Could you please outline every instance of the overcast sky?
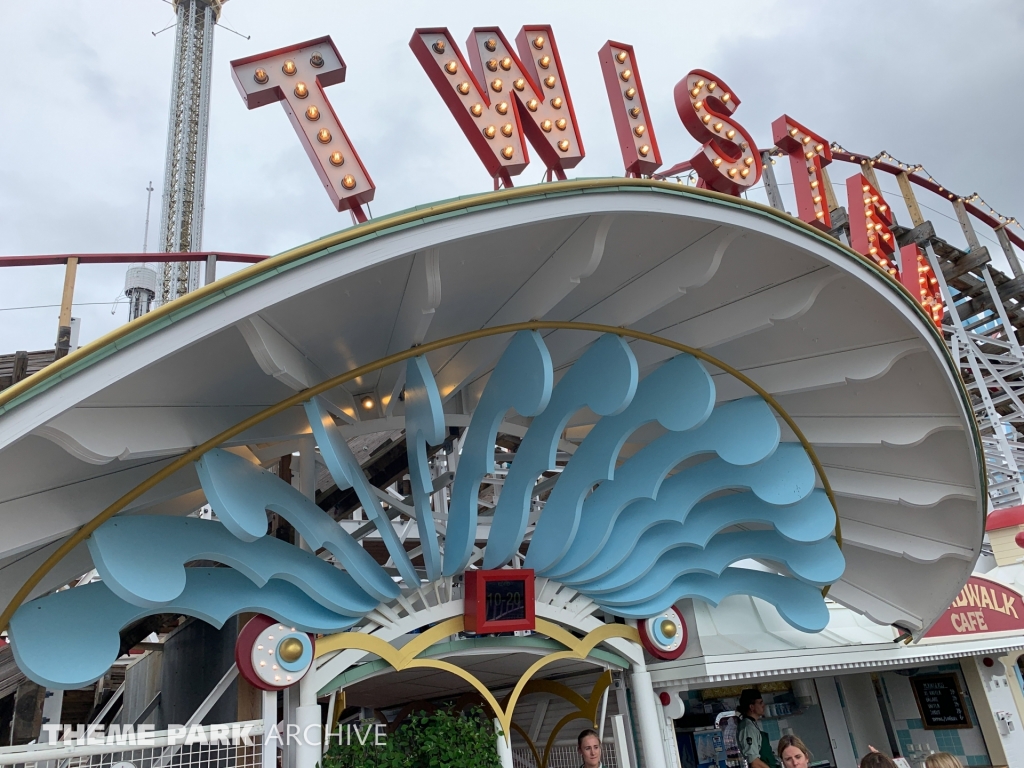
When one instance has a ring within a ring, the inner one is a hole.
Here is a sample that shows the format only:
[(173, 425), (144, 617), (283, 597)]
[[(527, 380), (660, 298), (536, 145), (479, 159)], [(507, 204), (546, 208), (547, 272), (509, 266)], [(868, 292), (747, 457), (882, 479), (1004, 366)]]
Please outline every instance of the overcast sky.
[[(491, 182), (407, 44), (416, 26), (446, 26), (462, 42), (472, 27), (499, 24), (511, 39), (523, 24), (552, 23), (588, 155), (574, 172), (585, 177), (622, 175), (621, 162), (597, 56), (598, 48), (609, 38), (634, 45), (666, 166), (693, 156), (697, 147), (675, 115), (671, 89), (691, 68), (707, 68), (726, 81), (743, 102), (735, 116), (762, 146), (770, 146), (770, 122), (784, 112), (851, 150), (873, 154), (884, 149), (906, 162), (921, 163), (945, 186), (963, 195), (976, 191), (1001, 212), (1024, 218), (1024, 198), (1019, 185), (1024, 89), (1024, 4), (1017, 0), (982, 2), (683, 2), (520, 2), (502, 7), (483, 2), (376, 2), (230, 0), (221, 22), (251, 37), (249, 41), (219, 27), (215, 39), (204, 248), (270, 255), (350, 225), (349, 215), (335, 212), (282, 110), (275, 104), (248, 113), (231, 80), (228, 61), (330, 33), (348, 66), (347, 83), (327, 89), (329, 97), (377, 186), (373, 215), (491, 188)], [(5, 75), (0, 84), (0, 255), (142, 250), (147, 183), (155, 184), (149, 243), (157, 241), (175, 30), (152, 36), (175, 20), (167, 0), (6, 2), (0, 36)], [(57, 308), (7, 309), (59, 303), (64, 267), (9, 268), (0, 272), (0, 353), (52, 347), (56, 334)], [(110, 306), (123, 292), (124, 265), (87, 265), (79, 268), (74, 315), (82, 318), (82, 344), (126, 321), (126, 305)], [(961, 244), (950, 206), (922, 191), (918, 197), (941, 234)], [(544, 171), (536, 159), (515, 184), (536, 183)], [(855, 169), (838, 162), (829, 169), (837, 186)], [(999, 249), (984, 227), (979, 233), (1000, 264)], [(789, 182), (788, 163), (775, 166), (780, 182)], [(895, 179), (883, 176), (883, 190), (896, 193)]]

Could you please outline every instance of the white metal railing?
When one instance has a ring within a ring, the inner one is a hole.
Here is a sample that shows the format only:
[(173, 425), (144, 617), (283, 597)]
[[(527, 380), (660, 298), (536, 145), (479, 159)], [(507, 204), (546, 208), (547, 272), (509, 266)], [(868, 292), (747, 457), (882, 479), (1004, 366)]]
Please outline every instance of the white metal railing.
[[(546, 768), (579, 768), (582, 760), (575, 744), (555, 744), (550, 751)], [(514, 768), (538, 768), (533, 752), (527, 747), (517, 747), (512, 749), (513, 764)], [(618, 768), (618, 762), (616, 756), (614, 745), (610, 739), (606, 739), (602, 744), (602, 758), (601, 763), (603, 768)]]
[(262, 768), (264, 726), (262, 719), (242, 722), (174, 729), (167, 731), (147, 731), (78, 740), (74, 739), (52, 744), (46, 743), (0, 748), (0, 766), (22, 766), (29, 768), (144, 768)]

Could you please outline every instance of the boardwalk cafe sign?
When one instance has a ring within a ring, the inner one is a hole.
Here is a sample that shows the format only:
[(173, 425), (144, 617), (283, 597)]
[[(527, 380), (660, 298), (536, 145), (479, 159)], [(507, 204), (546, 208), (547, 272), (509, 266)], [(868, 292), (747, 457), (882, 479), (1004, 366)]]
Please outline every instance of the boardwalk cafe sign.
[(1024, 598), (1017, 592), (993, 581), (972, 576), (951, 605), (928, 632), (925, 637), (941, 637), (1010, 631), (1024, 631)]

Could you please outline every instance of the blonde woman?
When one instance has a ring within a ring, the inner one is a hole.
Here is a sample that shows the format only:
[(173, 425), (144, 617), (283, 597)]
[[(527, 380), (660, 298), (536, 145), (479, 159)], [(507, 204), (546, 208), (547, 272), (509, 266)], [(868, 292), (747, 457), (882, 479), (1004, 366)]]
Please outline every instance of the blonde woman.
[[(777, 747), (777, 753), (782, 764), (783, 768), (808, 768), (812, 755), (804, 742), (798, 737), (794, 735), (784, 735), (779, 740)], [(928, 768), (947, 768), (944, 766), (928, 766)]]
[(925, 761), (926, 768), (964, 768), (957, 757), (949, 753), (939, 752), (928, 755)]

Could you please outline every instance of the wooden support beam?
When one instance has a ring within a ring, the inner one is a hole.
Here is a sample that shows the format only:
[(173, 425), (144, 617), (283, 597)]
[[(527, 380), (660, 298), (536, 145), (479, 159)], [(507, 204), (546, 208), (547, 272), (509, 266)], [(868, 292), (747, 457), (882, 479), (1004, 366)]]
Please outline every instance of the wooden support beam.
[(55, 359), (60, 359), (67, 355), (70, 349), (71, 321), (74, 291), (77, 272), (78, 259), (74, 257), (69, 257), (66, 263), (65, 275), (60, 309), (57, 339), (55, 346)]
[(920, 245), (930, 241), (936, 237), (934, 227), (930, 221), (923, 221), (915, 225), (913, 229), (903, 231), (902, 233), (897, 234), (897, 244), (899, 248), (912, 243)]
[(72, 257), (67, 259), (60, 311), (59, 322), (60, 326), (70, 326), (72, 311), (73, 299), (78, 263), (78, 258)]
[[(875, 169), (870, 162), (862, 162), (860, 168), (862, 173), (872, 186), (880, 195), (883, 194), (878, 179)], [(898, 224), (895, 212), (890, 204), (889, 209), (892, 219), (893, 224)]]
[(826, 199), (830, 212), (840, 207), (833, 186), (826, 168), (822, 166), (822, 173), (824, 181)]
[(962, 199), (956, 198), (952, 202), (956, 215), (969, 246), (968, 250), (971, 251), (981, 247), (979, 239), (968, 214), (964, 203)]
[(29, 360), (27, 351), (16, 351), (14, 358), (11, 384), (16, 383), (24, 379), (28, 374), (28, 362)]
[(1011, 269), (1015, 277), (1019, 277), (1023, 274), (1021, 266), (1014, 248), (1006, 230), (1006, 225), (1005, 223), (994, 230)]
[(998, 292), (1000, 297), (1004, 302), (1012, 298), (1019, 298), (1024, 292), (1024, 276), (1010, 279), (995, 287)]
[(41, 732), (43, 706), (46, 692), (45, 687), (30, 681), (25, 681), (19, 685), (15, 692), (13, 720), (11, 727), (11, 746), (19, 746), (27, 744), (38, 739)]
[(860, 164), (860, 171), (868, 181), (877, 191), (881, 192), (876, 172), (873, 166), (870, 162), (865, 161)]
[(947, 261), (942, 264), (942, 272), (947, 281), (953, 280), (962, 276), (987, 264), (991, 261), (991, 257), (986, 247), (982, 247), (963, 256), (956, 261)]
[(913, 227), (917, 228), (926, 223), (919, 206), (907, 173), (905, 171), (897, 174), (897, 179), (904, 201), (909, 213)]

